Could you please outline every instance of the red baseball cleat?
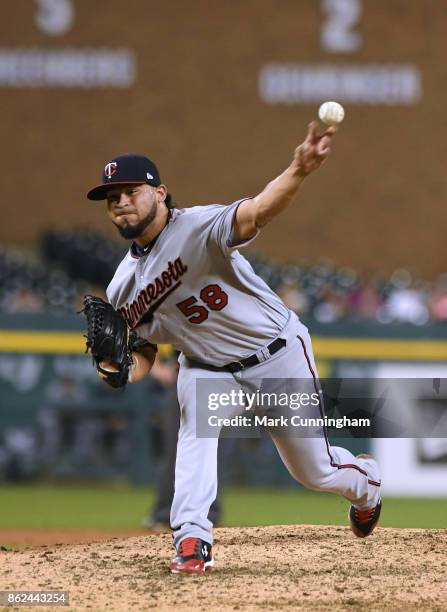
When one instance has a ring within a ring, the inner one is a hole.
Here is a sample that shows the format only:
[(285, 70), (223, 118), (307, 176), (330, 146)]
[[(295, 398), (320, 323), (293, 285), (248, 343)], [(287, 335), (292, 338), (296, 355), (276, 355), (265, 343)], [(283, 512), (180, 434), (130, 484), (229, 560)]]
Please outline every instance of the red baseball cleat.
[(379, 500), (378, 504), (372, 508), (364, 510), (360, 510), (351, 505), (348, 515), (351, 529), (356, 536), (364, 538), (371, 534), (379, 521), (381, 510), (381, 500)]
[(178, 548), (177, 555), (170, 563), (170, 567), (171, 573), (202, 574), (213, 569), (214, 563), (212, 556), (212, 546), (203, 540), (198, 538), (190, 537), (181, 541)]

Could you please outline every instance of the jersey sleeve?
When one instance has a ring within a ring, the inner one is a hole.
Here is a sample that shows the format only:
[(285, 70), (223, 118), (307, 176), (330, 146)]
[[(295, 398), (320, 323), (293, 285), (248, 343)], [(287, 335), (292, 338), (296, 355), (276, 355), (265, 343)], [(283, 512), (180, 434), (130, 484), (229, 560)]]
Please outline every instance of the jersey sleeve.
[(154, 352), (158, 352), (158, 345), (152, 341), (149, 331), (150, 327), (148, 324), (140, 324), (135, 327), (134, 330), (140, 338), (141, 338), (147, 341), (150, 346), (156, 351)]
[(107, 286), (106, 293), (107, 300), (116, 310), (116, 300), (114, 300), (113, 295), (113, 293), (110, 288), (110, 284), (108, 288)]
[(235, 249), (246, 246), (252, 242), (259, 234), (259, 230), (251, 237), (245, 240), (235, 242), (233, 238), (234, 226), (237, 209), (242, 202), (251, 198), (243, 198), (229, 205), (218, 207), (221, 209), (217, 215), (211, 231), (211, 239), (216, 241), (224, 253), (228, 253)]

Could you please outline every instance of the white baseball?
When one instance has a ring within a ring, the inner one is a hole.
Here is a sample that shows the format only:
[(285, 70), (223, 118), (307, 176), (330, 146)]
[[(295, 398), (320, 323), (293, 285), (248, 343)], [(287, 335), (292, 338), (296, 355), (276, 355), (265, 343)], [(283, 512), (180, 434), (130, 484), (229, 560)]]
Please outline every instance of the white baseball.
[(344, 109), (341, 104), (334, 101), (326, 101), (319, 107), (318, 114), (320, 120), (327, 125), (331, 126), (336, 125), (342, 122), (344, 118), (345, 113)]

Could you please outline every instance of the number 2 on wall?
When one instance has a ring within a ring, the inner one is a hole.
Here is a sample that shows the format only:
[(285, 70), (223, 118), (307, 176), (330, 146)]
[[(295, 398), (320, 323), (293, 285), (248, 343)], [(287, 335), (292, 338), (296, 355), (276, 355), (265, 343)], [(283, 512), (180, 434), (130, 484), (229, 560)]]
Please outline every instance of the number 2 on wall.
[(353, 28), (358, 25), (362, 12), (362, 0), (321, 0), (321, 6), (322, 10), (327, 16), (326, 20), (321, 29), (320, 36), (321, 47), (326, 51), (336, 53), (348, 53), (356, 51), (361, 47), (362, 41), (361, 35), (357, 32), (353, 31)]
[(209, 284), (200, 291), (200, 299), (209, 307), (207, 308), (201, 304), (197, 304), (198, 300), (194, 295), (176, 304), (179, 309), (188, 319), (192, 324), (200, 324), (208, 318), (209, 314), (209, 310), (218, 311), (222, 310), (228, 303), (228, 294), (223, 291), (219, 285), (215, 284)]

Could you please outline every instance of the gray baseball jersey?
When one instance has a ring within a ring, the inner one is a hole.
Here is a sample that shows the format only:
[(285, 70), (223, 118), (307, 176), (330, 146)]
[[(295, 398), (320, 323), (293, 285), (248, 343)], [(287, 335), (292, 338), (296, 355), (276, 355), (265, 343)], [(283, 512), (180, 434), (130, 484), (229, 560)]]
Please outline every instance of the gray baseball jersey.
[(243, 199), (228, 205), (212, 205), (172, 210), (169, 221), (147, 254), (138, 255), (132, 247), (119, 266), (107, 290), (109, 302), (125, 316), (130, 326), (152, 343), (169, 343), (188, 357), (218, 366), (249, 356), (276, 337), (284, 327), (289, 317), (289, 311), (280, 299), (254, 271), (249, 263), (237, 250), (238, 246), (246, 245), (254, 238), (238, 245), (233, 244), (233, 223), (237, 208)]
[[(133, 247), (121, 263), (107, 291), (109, 301), (124, 314), (131, 326), (152, 343), (170, 343), (187, 357), (218, 366), (250, 356), (278, 336), (286, 340), (285, 346), (270, 359), (236, 373), (210, 371), (181, 356), (178, 383), (178, 395), (181, 412), (181, 422), (178, 439), (174, 498), (171, 510), (171, 521), (176, 547), (184, 538), (195, 537), (212, 544), (212, 524), (207, 515), (217, 492), (217, 455), (218, 437), (203, 438), (196, 435), (197, 419), (206, 414), (206, 405), (196, 400), (196, 380), (212, 379), (212, 388), (216, 389), (217, 379), (227, 392), (259, 388), (263, 379), (295, 379), (299, 389), (302, 379), (315, 381), (316, 371), (308, 330), (258, 276), (233, 243), (233, 223), (239, 201), (229, 206), (213, 205), (172, 211), (169, 221), (150, 249), (145, 252)], [(350, 451), (337, 447), (331, 447), (323, 434), (316, 437), (283, 437), (270, 432), (280, 455), (293, 477), (310, 488), (338, 493), (360, 506), (369, 508), (377, 504), (380, 493), (377, 473), (371, 475), (367, 460), (354, 457)], [(316, 417), (321, 416), (319, 407), (314, 409)]]

